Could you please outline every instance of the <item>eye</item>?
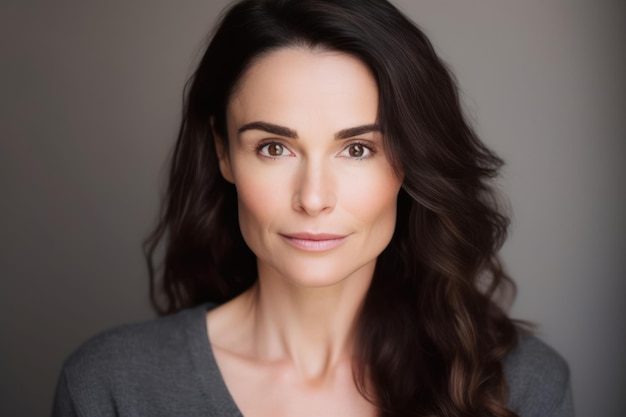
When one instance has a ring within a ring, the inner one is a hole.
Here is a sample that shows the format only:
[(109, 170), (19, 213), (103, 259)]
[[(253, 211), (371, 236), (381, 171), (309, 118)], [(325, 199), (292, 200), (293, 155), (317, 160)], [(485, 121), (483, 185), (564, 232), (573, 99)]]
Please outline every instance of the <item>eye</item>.
[(257, 150), (262, 156), (271, 157), (276, 157), (285, 156), (289, 154), (289, 152), (284, 145), (276, 142), (271, 142), (269, 143), (261, 144)]
[(369, 146), (362, 143), (353, 143), (347, 146), (341, 154), (342, 156), (346, 156), (351, 158), (360, 159), (364, 159), (370, 157), (374, 151)]

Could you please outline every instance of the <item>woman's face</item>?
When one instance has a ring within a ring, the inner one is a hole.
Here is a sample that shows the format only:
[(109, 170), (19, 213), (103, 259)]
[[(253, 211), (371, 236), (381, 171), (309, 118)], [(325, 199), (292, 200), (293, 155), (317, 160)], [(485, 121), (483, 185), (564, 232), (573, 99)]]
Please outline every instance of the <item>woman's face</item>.
[(225, 153), (219, 147), (221, 174), (237, 188), (240, 227), (245, 241), (257, 257), (260, 275), (267, 273), (279, 276), (298, 286), (311, 287), (331, 286), (353, 276), (371, 276), (377, 257), (389, 243), (395, 227), (397, 197), (401, 183), (385, 154), (382, 136), (377, 126), (378, 94), (377, 84), (366, 66), (354, 57), (343, 53), (294, 48), (285, 48), (273, 52), (256, 61), (244, 75), (230, 101), (227, 109), (228, 149)]

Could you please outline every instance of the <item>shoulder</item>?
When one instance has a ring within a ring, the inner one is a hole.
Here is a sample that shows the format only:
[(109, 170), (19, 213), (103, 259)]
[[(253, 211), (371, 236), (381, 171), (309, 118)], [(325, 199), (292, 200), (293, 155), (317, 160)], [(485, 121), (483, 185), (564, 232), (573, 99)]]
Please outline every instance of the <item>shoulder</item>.
[(520, 335), (518, 345), (507, 356), (504, 361), (504, 369), (509, 389), (509, 406), (522, 417), (529, 416), (573, 416), (571, 401), (570, 382), (570, 374), (568, 365), (561, 355), (537, 337), (525, 335)]
[(69, 372), (97, 372), (101, 369), (112, 370), (141, 366), (147, 362), (158, 358), (162, 359), (168, 356), (180, 354), (186, 343), (187, 331), (190, 324), (190, 316), (193, 310), (185, 310), (176, 314), (143, 322), (123, 325), (103, 332), (85, 342), (69, 356), (64, 365), (64, 369)]
[[(161, 415), (153, 411), (159, 407), (169, 407), (173, 405), (157, 404), (171, 394), (193, 402), (192, 394), (198, 383), (195, 363), (198, 350), (202, 349), (206, 333), (203, 319), (207, 306), (199, 306), (176, 314), (139, 323), (124, 325), (104, 332), (83, 343), (65, 362), (58, 384), (55, 402), (55, 410), (65, 404), (71, 404), (71, 408), (81, 410), (83, 415), (117, 415), (121, 409), (131, 409), (143, 415)], [(112, 413), (90, 414), (86, 409), (108, 410)]]

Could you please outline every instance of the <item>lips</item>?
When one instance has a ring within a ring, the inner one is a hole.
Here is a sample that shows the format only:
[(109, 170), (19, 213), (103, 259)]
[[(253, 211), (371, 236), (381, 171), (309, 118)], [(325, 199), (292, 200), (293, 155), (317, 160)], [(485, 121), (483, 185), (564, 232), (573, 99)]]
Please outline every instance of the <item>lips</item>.
[(293, 246), (303, 250), (314, 251), (323, 251), (332, 249), (342, 244), (348, 235), (342, 235), (323, 233), (316, 234), (310, 233), (294, 233), (292, 234), (281, 234), (282, 237)]

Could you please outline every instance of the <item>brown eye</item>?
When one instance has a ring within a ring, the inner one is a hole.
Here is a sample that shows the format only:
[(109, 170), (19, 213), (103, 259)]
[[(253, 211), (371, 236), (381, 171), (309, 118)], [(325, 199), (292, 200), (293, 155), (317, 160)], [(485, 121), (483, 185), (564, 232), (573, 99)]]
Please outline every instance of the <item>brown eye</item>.
[(349, 146), (349, 154), (351, 157), (360, 158), (362, 157), (365, 151), (364, 146), (360, 144), (354, 144)]
[(282, 144), (273, 142), (275, 143), (270, 143), (263, 145), (258, 148), (258, 152), (262, 155), (269, 157), (276, 157), (285, 156), (286, 148)]
[(358, 160), (362, 160), (370, 158), (375, 152), (372, 147), (362, 143), (354, 142), (345, 147), (343, 151), (341, 152), (340, 156)]
[(282, 145), (275, 143), (268, 145), (268, 154), (272, 156), (281, 156), (283, 153), (283, 149)]

